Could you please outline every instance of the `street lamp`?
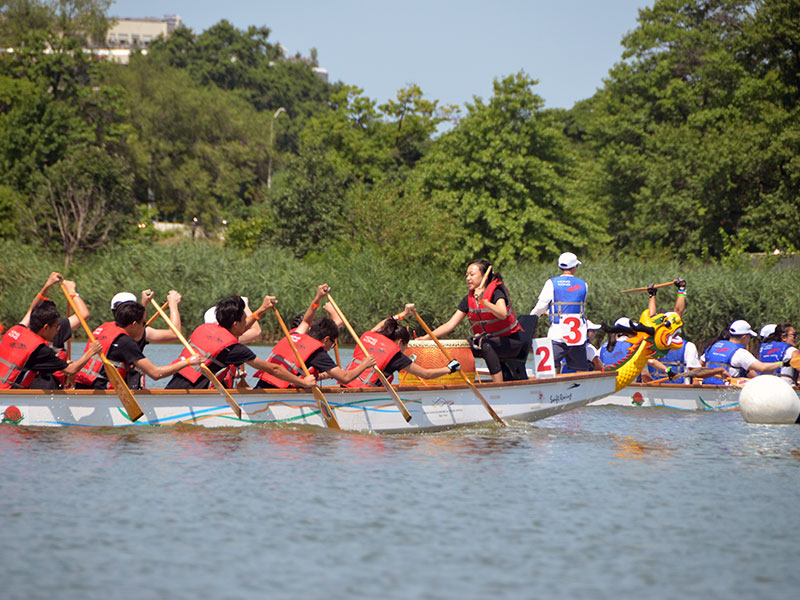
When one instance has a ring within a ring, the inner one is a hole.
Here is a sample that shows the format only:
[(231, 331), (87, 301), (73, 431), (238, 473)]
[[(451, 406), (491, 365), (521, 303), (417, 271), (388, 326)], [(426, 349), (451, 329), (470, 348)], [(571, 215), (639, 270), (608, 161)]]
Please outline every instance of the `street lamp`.
[(281, 107), (276, 110), (270, 123), (270, 145), (269, 150), (268, 173), (268, 189), (271, 189), (272, 156), (273, 155), (274, 139), (274, 124), (275, 120), (282, 112), (285, 113), (286, 112), (285, 108)]

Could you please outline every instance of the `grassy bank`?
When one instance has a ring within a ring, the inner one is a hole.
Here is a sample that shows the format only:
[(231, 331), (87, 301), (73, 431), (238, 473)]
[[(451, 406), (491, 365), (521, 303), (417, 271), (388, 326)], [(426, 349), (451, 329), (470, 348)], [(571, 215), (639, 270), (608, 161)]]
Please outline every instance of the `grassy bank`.
[[(134, 245), (107, 250), (82, 260), (67, 275), (78, 283), (78, 289), (92, 311), (90, 324), (95, 325), (110, 318), (108, 302), (117, 291), (139, 292), (149, 286), (162, 301), (169, 289), (177, 289), (183, 296), (181, 311), (187, 332), (199, 324), (205, 310), (231, 291), (248, 297), (257, 305), (266, 293), (279, 297), (281, 313), (287, 318), (306, 309), (319, 282), (331, 284), (334, 297), (355, 328), (364, 331), (412, 300), (431, 326), (449, 319), (466, 290), (462, 272), (452, 272), (424, 264), (410, 264), (395, 270), (368, 251), (341, 252), (300, 261), (287, 252), (266, 248), (247, 254), (206, 242), (185, 242), (174, 245)], [(622, 295), (620, 290), (684, 277), (688, 282), (688, 307), (684, 318), (686, 337), (701, 344), (716, 336), (732, 319), (745, 318), (755, 329), (768, 322), (800, 322), (800, 268), (765, 261), (760, 267), (744, 262), (682, 264), (671, 260), (643, 260), (633, 257), (585, 257), (579, 273), (591, 286), (586, 315), (595, 322), (613, 322), (618, 316), (638, 317), (647, 304), (647, 294)], [(41, 253), (37, 248), (0, 244), (0, 322), (7, 326), (19, 320), (51, 270), (60, 270), (61, 258)], [(545, 280), (558, 273), (554, 264), (513, 264), (501, 268), (518, 314), (530, 312)], [(662, 289), (657, 296), (659, 310), (671, 310), (675, 299), (675, 287)], [(268, 339), (275, 339), (279, 334), (275, 319), (269, 316), (260, 321)], [(63, 310), (65, 304), (54, 289), (51, 296)], [(463, 325), (456, 334), (466, 337), (469, 330)], [(544, 321), (538, 328), (541, 335), (547, 330)]]

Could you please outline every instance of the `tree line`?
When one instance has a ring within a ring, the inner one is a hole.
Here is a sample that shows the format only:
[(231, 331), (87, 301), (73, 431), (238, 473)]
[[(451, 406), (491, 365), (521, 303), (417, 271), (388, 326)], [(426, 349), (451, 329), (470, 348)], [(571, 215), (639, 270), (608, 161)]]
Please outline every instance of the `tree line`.
[(713, 259), (749, 252), (794, 251), (800, 244), (797, 222), (800, 194), (800, 125), (798, 107), (800, 76), (800, 17), (795, 0), (657, 0), (639, 12), (636, 28), (622, 38), (623, 52), (596, 93), (567, 110), (546, 109), (533, 76), (523, 71), (496, 77), (490, 98), (475, 97), (462, 107), (441, 105), (412, 83), (381, 105), (352, 83), (322, 81), (312, 70), (317, 57), (286, 56), (267, 27), (237, 28), (224, 20), (198, 34), (184, 26), (133, 55), (128, 66), (109, 63), (84, 50), (105, 36), (110, 0), (10, 0), (0, 2), (0, 47), (13, 50), (0, 53), (0, 238), (60, 252), (66, 262), (114, 243), (158, 236), (147, 224), (156, 219), (196, 224), (210, 234), (225, 229), (226, 245), (248, 251), (277, 246), (308, 262), (365, 250), (396, 266), (412, 261), (438, 268), (461, 268), (470, 257), (485, 256), (500, 264), (550, 260), (564, 250)]

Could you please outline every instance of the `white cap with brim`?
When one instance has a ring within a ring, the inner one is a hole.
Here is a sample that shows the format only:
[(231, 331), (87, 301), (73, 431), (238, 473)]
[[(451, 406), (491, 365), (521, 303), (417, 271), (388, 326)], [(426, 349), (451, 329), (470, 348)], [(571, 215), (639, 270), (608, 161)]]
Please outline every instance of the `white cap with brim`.
[(117, 305), (122, 303), (129, 302), (136, 302), (138, 301), (135, 295), (129, 292), (120, 292), (113, 296), (110, 305), (112, 312)]
[(216, 305), (207, 310), (204, 314), (204, 324), (213, 324), (217, 323), (216, 312)]
[(599, 330), (601, 327), (601, 325), (595, 323), (587, 319), (586, 321), (588, 330)]
[(768, 324), (762, 327), (759, 334), (761, 338), (766, 338), (774, 333), (778, 324)]
[(750, 324), (744, 320), (735, 320), (729, 327), (729, 334), (734, 336), (749, 335), (753, 336), (757, 336), (756, 332), (752, 331)]
[(615, 321), (614, 325), (617, 326), (621, 326), (629, 328), (632, 328), (632, 324), (630, 318), (626, 317), (620, 317)]
[(570, 252), (565, 252), (560, 255), (558, 261), (559, 268), (564, 269), (570, 269), (582, 264), (574, 253)]

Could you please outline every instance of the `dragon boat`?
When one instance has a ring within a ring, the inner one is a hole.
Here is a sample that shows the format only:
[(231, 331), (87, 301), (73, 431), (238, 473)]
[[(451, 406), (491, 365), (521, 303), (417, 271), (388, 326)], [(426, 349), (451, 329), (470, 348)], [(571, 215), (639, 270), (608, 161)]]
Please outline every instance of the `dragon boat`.
[[(321, 390), (340, 428), (349, 431), (392, 433), (433, 431), (493, 422), (495, 418), (531, 422), (576, 409), (620, 391), (635, 379), (649, 357), (662, 355), (682, 342), (673, 339), (682, 323), (678, 315), (649, 317), (643, 312), (641, 323), (636, 323), (636, 331), (628, 357), (614, 371), (577, 373), (548, 378), (490, 383), (403, 385), (394, 388), (411, 417), (406, 420), (395, 400), (385, 388), (357, 388), (325, 387)], [(0, 389), (0, 410), (3, 422), (26, 426), (81, 426), (96, 427), (155, 426), (187, 424), (209, 427), (235, 427), (266, 423), (284, 423), (325, 427), (327, 422), (313, 393), (305, 390), (232, 389), (228, 392), (242, 410), (239, 416), (218, 390), (176, 390), (156, 389), (136, 391), (135, 398), (143, 413), (135, 420), (130, 418), (115, 390), (53, 390)], [(497, 414), (491, 416), (486, 404)]]

